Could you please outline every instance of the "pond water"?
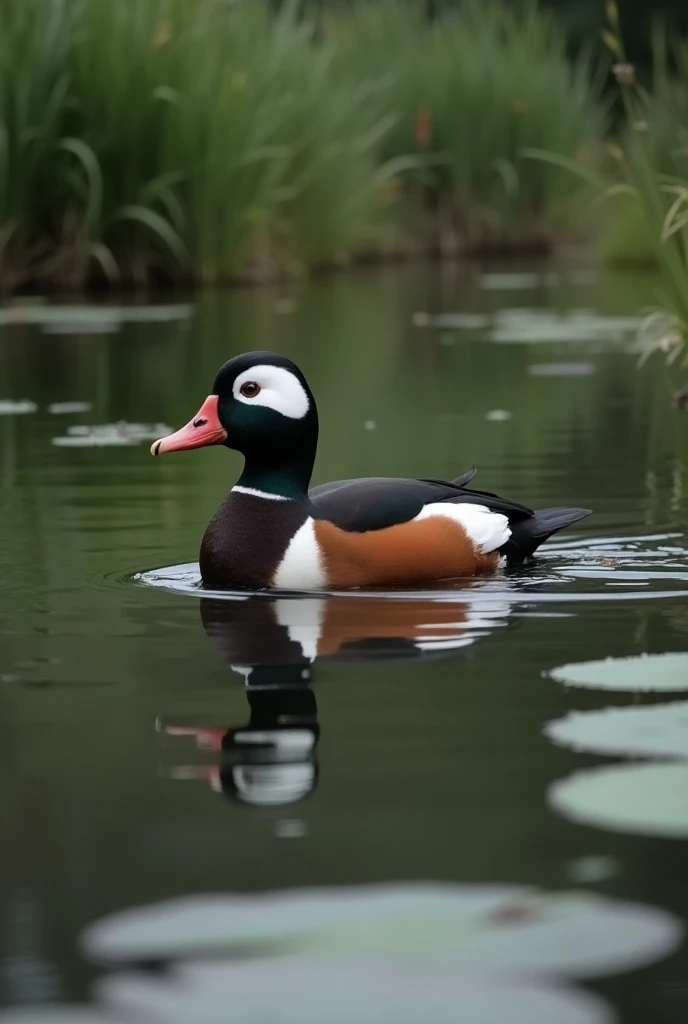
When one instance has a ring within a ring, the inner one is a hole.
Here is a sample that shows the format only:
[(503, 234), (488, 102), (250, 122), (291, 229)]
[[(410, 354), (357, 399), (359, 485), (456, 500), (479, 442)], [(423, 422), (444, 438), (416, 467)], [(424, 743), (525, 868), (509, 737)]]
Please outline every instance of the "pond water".
[[(22, 1020), (183, 1022), (246, 1022), (445, 1021), (522, 1024), (678, 1024), (688, 1017), (686, 838), (688, 830), (688, 420), (670, 406), (681, 376), (657, 359), (637, 370), (636, 316), (654, 300), (654, 280), (642, 274), (604, 274), (584, 266), (409, 267), (363, 272), (294, 287), (170, 301), (155, 308), (13, 306), (0, 312), (1, 647), (0, 652), (0, 1004), (0, 1021), (15, 1020), (12, 1006), (44, 1005)], [(195, 562), (204, 525), (241, 469), (238, 455), (214, 448), (153, 461), (147, 439), (186, 422), (205, 396), (221, 361), (255, 347), (284, 352), (301, 365), (318, 399), (322, 431), (314, 482), (359, 475), (453, 476), (477, 464), (477, 485), (536, 506), (576, 504), (596, 513), (549, 544), (535, 565), (498, 579), (457, 582), (422, 592), (259, 596), (203, 593)]]

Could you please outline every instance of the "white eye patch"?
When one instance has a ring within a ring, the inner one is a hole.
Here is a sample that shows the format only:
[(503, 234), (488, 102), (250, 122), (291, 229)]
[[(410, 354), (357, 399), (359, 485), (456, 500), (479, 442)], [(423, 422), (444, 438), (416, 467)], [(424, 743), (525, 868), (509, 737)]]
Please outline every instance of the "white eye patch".
[[(266, 364), (254, 366), (240, 374), (234, 381), (232, 397), (246, 405), (261, 405), (272, 409), (289, 418), (300, 419), (306, 415), (310, 407), (308, 395), (297, 377), (286, 368)], [(253, 398), (246, 397), (241, 392), (242, 385), (252, 381), (260, 386), (260, 392)]]

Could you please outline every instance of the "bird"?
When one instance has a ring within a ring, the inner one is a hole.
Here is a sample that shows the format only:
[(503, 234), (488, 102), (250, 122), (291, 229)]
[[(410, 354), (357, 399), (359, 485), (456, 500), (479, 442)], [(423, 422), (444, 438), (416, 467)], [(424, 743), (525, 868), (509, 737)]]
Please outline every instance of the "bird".
[(230, 359), (217, 371), (212, 388), (197, 414), (183, 428), (152, 443), (153, 456), (219, 444), (244, 454), (244, 470), (208, 524), (201, 543), (199, 561), (202, 585), (214, 589), (301, 591), (347, 590), (353, 588), (418, 587), (448, 579), (488, 575), (529, 560), (541, 543), (591, 513), (583, 508), (552, 508), (536, 511), (495, 493), (468, 488), (477, 471), (475, 467), (454, 479), (375, 477), (339, 480), (310, 488), (318, 441), (319, 423), (316, 401), (302, 371), (288, 357), (268, 351), (251, 351)]

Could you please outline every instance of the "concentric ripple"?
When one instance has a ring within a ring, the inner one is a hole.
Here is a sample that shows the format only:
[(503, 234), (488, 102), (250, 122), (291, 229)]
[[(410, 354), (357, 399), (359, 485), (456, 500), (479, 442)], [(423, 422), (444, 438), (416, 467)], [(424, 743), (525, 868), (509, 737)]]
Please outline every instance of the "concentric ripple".
[[(447, 601), (457, 600), (473, 602), (502, 600), (515, 604), (589, 601), (636, 600), (688, 597), (688, 552), (683, 533), (659, 533), (651, 535), (578, 540), (546, 545), (541, 551), (541, 557), (529, 566), (485, 579), (443, 581), (431, 588), (341, 591), (329, 590), (320, 593), (330, 596), (354, 595), (359, 598), (419, 599)], [(198, 563), (189, 562), (136, 573), (128, 578), (136, 583), (194, 596), (210, 594), (216, 599), (237, 600), (247, 599), (251, 592), (235, 590), (209, 590), (202, 585)], [(265, 596), (285, 596), (284, 592), (270, 591)]]

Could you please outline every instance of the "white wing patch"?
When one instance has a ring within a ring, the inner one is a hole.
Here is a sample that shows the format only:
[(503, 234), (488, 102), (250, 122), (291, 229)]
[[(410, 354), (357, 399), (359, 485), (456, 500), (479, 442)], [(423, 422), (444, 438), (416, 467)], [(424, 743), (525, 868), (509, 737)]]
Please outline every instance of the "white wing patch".
[(322, 562), (321, 554), (314, 527), (314, 520), (309, 517), (293, 536), (283, 558), (274, 575), (272, 586), (277, 589), (292, 590), (316, 590), (325, 588), (327, 584), (327, 577)]
[[(233, 386), (233, 398), (247, 405), (257, 405), (270, 408), (289, 418), (302, 419), (307, 413), (310, 407), (308, 394), (296, 376), (285, 368), (266, 364), (262, 364), (251, 367), (236, 377)], [(254, 397), (250, 399), (241, 394), (241, 387), (248, 382), (256, 382), (262, 390)]]
[(490, 511), (486, 506), (469, 503), (442, 503), (427, 504), (415, 518), (417, 520), (439, 515), (450, 519), (464, 528), (469, 538), (481, 553), (486, 554), (499, 548), (509, 540), (511, 533), (506, 515)]

